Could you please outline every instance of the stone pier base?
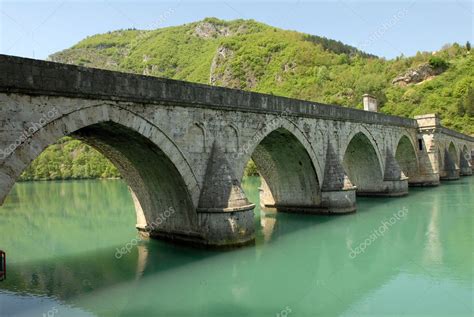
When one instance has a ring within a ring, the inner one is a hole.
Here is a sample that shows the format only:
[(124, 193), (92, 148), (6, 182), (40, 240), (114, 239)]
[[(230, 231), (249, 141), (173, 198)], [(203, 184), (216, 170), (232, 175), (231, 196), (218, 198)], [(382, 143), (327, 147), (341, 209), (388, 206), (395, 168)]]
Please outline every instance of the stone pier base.
[[(333, 198), (341, 193), (335, 192), (333, 193), (339, 193), (331, 197), (327, 200), (331, 200), (332, 205), (325, 206), (323, 205), (306, 206), (292, 205), (264, 205), (262, 209), (265, 211), (273, 211), (290, 213), (307, 214), (338, 214), (351, 213), (356, 211), (355, 202), (352, 204), (351, 198), (347, 198), (351, 201), (351, 203), (345, 203), (345, 200), (339, 200)], [(341, 199), (345, 199), (346, 193), (343, 193)]]
[(408, 195), (408, 179), (402, 180), (392, 180), (383, 182), (383, 189), (379, 191), (357, 191), (357, 196), (380, 197), (399, 197), (403, 196)]
[(439, 186), (440, 182), (440, 178), (438, 173), (435, 173), (431, 174), (423, 175), (415, 177), (409, 179), (408, 183), (409, 187), (428, 187)]
[(458, 169), (454, 170), (448, 170), (443, 173), (440, 174), (440, 180), (445, 181), (458, 180), (460, 177), (460, 170)]
[(200, 211), (199, 216), (199, 220), (204, 240), (204, 244), (215, 247), (228, 247), (244, 245), (253, 243), (255, 239), (254, 214), (253, 210), (256, 205), (249, 205), (247, 209), (242, 209), (242, 208), (219, 213), (213, 212), (206, 212)]
[(178, 243), (188, 244), (206, 247), (217, 248), (235, 247), (253, 243), (255, 239), (254, 216), (253, 208), (256, 206), (252, 204), (245, 208), (235, 208), (220, 212), (212, 211), (208, 212), (200, 210), (199, 214), (200, 232), (189, 232), (152, 229), (146, 226), (137, 225), (136, 227), (141, 236)]
[(460, 173), (461, 176), (471, 176), (473, 175), (473, 171), (471, 167), (464, 167), (466, 168), (461, 168)]
[(275, 199), (273, 197), (267, 184), (262, 179), (262, 184), (260, 188), (260, 207), (264, 210), (268, 210), (293, 213), (314, 214), (336, 214), (351, 213), (356, 211), (356, 200), (355, 193), (356, 187), (352, 186), (347, 189), (328, 191), (321, 191), (321, 203), (317, 205), (288, 205), (275, 203)]
[(322, 191), (322, 199), (321, 206), (326, 213), (340, 214), (347, 213), (351, 213), (356, 211), (356, 187), (351, 187), (353, 188), (343, 190), (335, 191)]
[(202, 245), (207, 245), (205, 238), (199, 233), (195, 232), (170, 231), (158, 230), (151, 230), (147, 227), (137, 226), (136, 228), (141, 236), (145, 238), (149, 238), (166, 241), (179, 244)]

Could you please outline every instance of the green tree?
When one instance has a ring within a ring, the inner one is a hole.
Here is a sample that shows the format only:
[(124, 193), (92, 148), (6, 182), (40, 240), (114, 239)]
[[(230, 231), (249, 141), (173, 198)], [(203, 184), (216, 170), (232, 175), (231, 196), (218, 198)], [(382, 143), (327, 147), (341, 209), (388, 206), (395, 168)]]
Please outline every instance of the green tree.
[(441, 58), (436, 56), (432, 56), (429, 60), (429, 64), (434, 68), (437, 68), (444, 69), (448, 68), (448, 64), (445, 60)]
[(474, 88), (472, 87), (471, 86), (468, 90), (466, 95), (464, 99), (464, 107), (466, 114), (470, 117), (474, 117)]

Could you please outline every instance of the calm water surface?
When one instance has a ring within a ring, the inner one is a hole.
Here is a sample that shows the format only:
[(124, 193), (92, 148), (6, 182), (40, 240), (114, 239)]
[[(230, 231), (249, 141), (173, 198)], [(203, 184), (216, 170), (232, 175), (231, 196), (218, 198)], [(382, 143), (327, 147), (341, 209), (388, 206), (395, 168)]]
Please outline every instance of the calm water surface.
[[(144, 316), (149, 315), (172, 316), (401, 316), (474, 316), (473, 276), (474, 272), (474, 176), (427, 189), (411, 189), (408, 197), (393, 199), (359, 198), (357, 214), (335, 217), (269, 213), (255, 209), (256, 245), (231, 251), (217, 252), (170, 245), (159, 241), (142, 241), (120, 260), (115, 257), (116, 250), (136, 238), (134, 209), (126, 185), (121, 181), (85, 181), (18, 183), (0, 210), (0, 248), (8, 253), (8, 279), (0, 283), (0, 316)], [(251, 200), (258, 204), (258, 178), (250, 178), (245, 181), (244, 188)]]

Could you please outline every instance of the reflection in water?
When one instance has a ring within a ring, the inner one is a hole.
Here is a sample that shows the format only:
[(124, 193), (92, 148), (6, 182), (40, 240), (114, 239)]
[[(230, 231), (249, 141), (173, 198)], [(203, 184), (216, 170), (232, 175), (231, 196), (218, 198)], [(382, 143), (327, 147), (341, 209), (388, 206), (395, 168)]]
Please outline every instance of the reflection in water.
[(0, 207), (0, 218), (1, 246), (9, 256), (9, 263), (13, 263), (52, 258), (59, 255), (75, 254), (105, 248), (126, 241), (135, 236), (135, 214), (129, 194), (121, 181), (74, 181), (36, 182), (18, 183), (7, 198), (4, 206)]
[(266, 212), (262, 210), (260, 212), (261, 219), (260, 222), (261, 228), (262, 234), (263, 232), (265, 242), (267, 242), (271, 240), (273, 231), (274, 231), (276, 222), (276, 212)]
[[(41, 315), (56, 307), (61, 315), (87, 316), (91, 315), (106, 316), (150, 315), (160, 313), (164, 316), (176, 315), (209, 316), (275, 315), (289, 306), (294, 316), (306, 315), (429, 314), (449, 314), (470, 315), (472, 308), (472, 249), (473, 202), (474, 177), (431, 189), (414, 189), (408, 197), (397, 199), (359, 199), (359, 213), (339, 217), (313, 216), (255, 211), (256, 245), (226, 252), (196, 249), (154, 241), (143, 241), (120, 259), (115, 258), (115, 251), (136, 236), (133, 204), (126, 187), (121, 181), (103, 181), (18, 183), (0, 211), (1, 248), (9, 254), (10, 263), (8, 279), (0, 284), (0, 316), (16, 313)], [(363, 253), (351, 260), (348, 240), (353, 245), (359, 243), (384, 220), (403, 207), (408, 207), (408, 214), (405, 220), (395, 224)], [(244, 189), (250, 200), (258, 205), (258, 178), (245, 180)]]
[(437, 264), (442, 264), (442, 251), (441, 239), (439, 229), (439, 196), (434, 197), (436, 203), (433, 206), (426, 233), (426, 237), (425, 249), (423, 253), (423, 263), (426, 267), (434, 263)]
[(143, 275), (144, 270), (145, 270), (148, 259), (148, 249), (146, 245), (138, 245), (137, 247), (138, 253), (137, 266), (136, 275), (136, 279), (139, 280)]

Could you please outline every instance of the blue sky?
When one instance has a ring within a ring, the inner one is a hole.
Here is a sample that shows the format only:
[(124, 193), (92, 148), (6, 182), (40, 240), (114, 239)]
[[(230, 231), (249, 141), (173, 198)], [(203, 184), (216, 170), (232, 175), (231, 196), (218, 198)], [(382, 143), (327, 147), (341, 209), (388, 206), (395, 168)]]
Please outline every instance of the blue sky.
[(401, 55), (414, 55), (418, 51), (431, 51), (439, 49), (443, 44), (455, 42), (465, 44), (467, 40), (473, 42), (473, 27), (474, 9), (471, 1), (459, 0), (432, 1), (428, 0), (402, 1), (358, 1), (354, 0), (312, 1), (287, 0), (273, 1), (268, 0), (252, 1), (248, 0), (202, 1), (117, 1), (113, 0), (101, 1), (86, 0), (82, 1), (59, 0), (51, 1), (8, 1), (0, 0), (0, 53), (42, 59), (55, 52), (68, 48), (87, 36), (112, 30), (134, 27), (140, 29), (150, 29), (192, 22), (211, 16), (228, 20), (240, 18), (257, 20), (274, 26), (332, 38), (357, 47), (367, 52), (388, 58), (392, 58)]

